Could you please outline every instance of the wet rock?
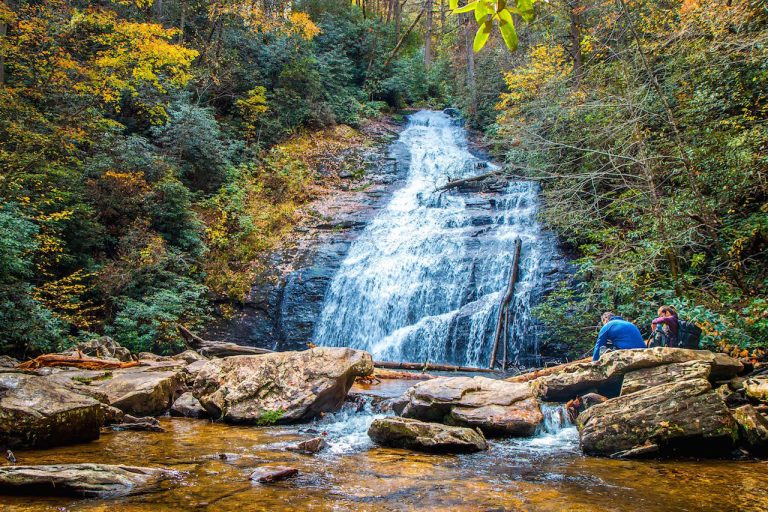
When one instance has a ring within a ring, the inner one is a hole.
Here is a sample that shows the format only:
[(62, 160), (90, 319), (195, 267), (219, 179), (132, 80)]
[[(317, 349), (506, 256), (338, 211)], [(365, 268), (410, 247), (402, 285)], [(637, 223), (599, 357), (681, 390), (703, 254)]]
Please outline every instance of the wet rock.
[(61, 464), (57, 465), (23, 466), (0, 467), (0, 492), (13, 494), (58, 495), (90, 497), (115, 497), (144, 491), (164, 480), (174, 476), (173, 472), (161, 469), (118, 465), (96, 464)]
[(159, 366), (155, 367), (141, 367), (113, 372), (112, 378), (98, 383), (97, 389), (108, 397), (110, 405), (134, 416), (153, 416), (165, 413), (171, 406), (183, 388), (184, 378), (182, 366), (172, 367)]
[(311, 419), (323, 413), (337, 410), (342, 404), (356, 377), (369, 375), (374, 371), (371, 356), (366, 352), (344, 348), (334, 348), (322, 347), (300, 352), (286, 352), (272, 353), (259, 356), (240, 356), (208, 361), (198, 372), (193, 387), (193, 392), (205, 409), (215, 418), (221, 418), (226, 422), (258, 424), (285, 423)]
[(101, 402), (87, 395), (78, 393), (46, 377), (17, 373), (0, 373), (0, 445), (15, 447), (48, 447), (90, 441), (98, 438), (100, 429), (105, 419), (105, 410)]
[(768, 402), (768, 376), (758, 376), (747, 380), (743, 383), (746, 396), (751, 399), (759, 401)]
[(423, 422), (415, 419), (396, 417), (375, 419), (368, 431), (368, 435), (376, 442), (385, 446), (410, 449), (420, 451), (435, 453), (468, 453), (486, 450), (488, 446), (486, 441), (481, 432), (469, 428), (450, 426), (434, 423)]
[(165, 429), (160, 426), (160, 421), (153, 417), (136, 417), (126, 414), (120, 423), (115, 423), (110, 426), (111, 429), (117, 431), (138, 431), (161, 432), (165, 432)]
[(378, 412), (385, 413), (392, 412), (397, 415), (402, 415), (405, 408), (408, 405), (409, 401), (408, 397), (404, 395), (388, 399), (384, 400), (377, 405), (376, 409)]
[(128, 362), (132, 360), (130, 350), (122, 346), (111, 338), (107, 336), (103, 336), (76, 345), (66, 353), (71, 354), (79, 352), (84, 355), (107, 359), (116, 359), (123, 362)]
[(711, 371), (711, 365), (700, 361), (690, 361), (683, 363), (675, 363), (628, 372), (624, 377), (621, 394), (624, 395), (666, 383), (683, 381), (697, 378), (708, 379)]
[(19, 361), (9, 356), (0, 355), (0, 368), (15, 368), (19, 363)]
[(250, 479), (262, 483), (272, 483), (296, 476), (299, 473), (298, 469), (289, 467), (277, 466), (265, 466), (256, 469), (251, 475)]
[(608, 400), (608, 398), (596, 393), (588, 393), (570, 401), (566, 404), (566, 408), (569, 418), (574, 423), (579, 414), (593, 406), (604, 402)]
[(764, 455), (768, 454), (768, 420), (763, 415), (759, 413), (750, 405), (744, 405), (732, 411), (733, 416), (739, 426), (740, 438), (751, 452), (758, 455)]
[(538, 402), (533, 396), (529, 385), (524, 383), (514, 383), (482, 377), (455, 377), (433, 379), (416, 384), (406, 392), (408, 403), (402, 412), (403, 416), (428, 421), (437, 421), (459, 426), (478, 427), (487, 435), (513, 435), (528, 436), (533, 434), (543, 418)]
[(287, 447), (287, 450), (297, 452), (308, 454), (314, 454), (318, 453), (324, 449), (328, 445), (322, 437), (317, 437), (304, 441), (300, 442), (294, 445)]
[(710, 367), (709, 379), (730, 379), (741, 371), (743, 366), (739, 361), (726, 355), (703, 350), (658, 347), (650, 349), (619, 350), (608, 352), (598, 361), (565, 366), (562, 371), (535, 379), (532, 385), (538, 397), (548, 401), (561, 401), (571, 399), (583, 393), (599, 389), (603, 386), (617, 385), (625, 374), (639, 370), (667, 365), (696, 361), (706, 364)]
[(197, 398), (190, 392), (185, 392), (174, 402), (170, 410), (171, 416), (195, 418), (208, 418), (208, 413), (202, 406)]
[(585, 453), (594, 455), (631, 457), (652, 450), (664, 454), (678, 451), (695, 454), (699, 456), (717, 455), (730, 448), (736, 436), (736, 425), (723, 401), (713, 390), (706, 379), (693, 379), (687, 381), (665, 384), (612, 399), (589, 408), (578, 416), (577, 423), (580, 432), (581, 446)]

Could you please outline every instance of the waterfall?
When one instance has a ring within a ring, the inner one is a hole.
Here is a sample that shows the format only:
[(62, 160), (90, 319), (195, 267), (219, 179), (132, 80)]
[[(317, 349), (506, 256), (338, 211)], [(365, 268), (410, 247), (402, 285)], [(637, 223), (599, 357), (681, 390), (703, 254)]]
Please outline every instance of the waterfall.
[(533, 361), (538, 353), (538, 329), (531, 317), (531, 308), (539, 297), (543, 274), (541, 262), (555, 251), (537, 223), (538, 186), (530, 182), (513, 182), (501, 193), (467, 194), (454, 191), (439, 193), (435, 189), (446, 181), (488, 172), (492, 165), (473, 156), (468, 149), (466, 133), (460, 123), (441, 112), (421, 111), (411, 116), (398, 141), (410, 152), (409, 166), (406, 182), (352, 244), (329, 288), (313, 337), (316, 345), (345, 346), (367, 350), (378, 360), (426, 362), (482, 366), (488, 365), (500, 300), (508, 282), (515, 238), (522, 239), (520, 274), (510, 312), (515, 311), (508, 333), (509, 361), (525, 363)]

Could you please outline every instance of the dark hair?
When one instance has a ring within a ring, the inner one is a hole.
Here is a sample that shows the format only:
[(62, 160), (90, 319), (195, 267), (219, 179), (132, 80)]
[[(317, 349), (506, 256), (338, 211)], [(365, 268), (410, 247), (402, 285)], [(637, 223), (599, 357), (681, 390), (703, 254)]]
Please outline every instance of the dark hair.
[(663, 305), (659, 307), (658, 313), (661, 314), (666, 313), (666, 312), (670, 313), (677, 318), (678, 314), (676, 310), (673, 306)]

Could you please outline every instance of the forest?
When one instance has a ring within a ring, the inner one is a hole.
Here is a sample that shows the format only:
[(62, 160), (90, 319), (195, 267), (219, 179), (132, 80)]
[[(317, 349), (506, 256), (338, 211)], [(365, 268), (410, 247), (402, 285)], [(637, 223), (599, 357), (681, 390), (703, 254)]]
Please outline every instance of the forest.
[(321, 193), (329, 175), (318, 170), (315, 152), (333, 153), (363, 142), (359, 129), (383, 116), (398, 121), (409, 108), (459, 108), (475, 136), (502, 165), (505, 177), (541, 183), (544, 225), (558, 234), (576, 268), (536, 310), (547, 331), (547, 350), (575, 357), (591, 346), (599, 313), (610, 308), (647, 326), (658, 303), (669, 303), (703, 328), (705, 345), (745, 356), (765, 348), (768, 330), (768, 8), (758, 0), (647, 0), (518, 2), (516, 7), (481, 0), (465, 6), (438, 0), (310, 0), (192, 0), (36, 1), (8, 0), (0, 6), (0, 352), (20, 357), (56, 351), (105, 333), (134, 352), (174, 353), (183, 348), (175, 325), (199, 326), (241, 304), (269, 251), (290, 235), (304, 204)]

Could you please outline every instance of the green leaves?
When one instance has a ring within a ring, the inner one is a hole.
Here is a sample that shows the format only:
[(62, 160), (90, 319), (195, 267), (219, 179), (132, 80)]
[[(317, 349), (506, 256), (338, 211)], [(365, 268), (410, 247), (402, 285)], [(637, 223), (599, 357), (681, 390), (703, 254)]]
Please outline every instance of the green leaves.
[(492, 22), (486, 20), (479, 28), (474, 39), (473, 46), (474, 53), (480, 51), (486, 43), (490, 35), (492, 27)]
[(533, 21), (535, 14), (533, 4), (536, 0), (516, 0), (516, 7), (507, 7), (507, 0), (475, 0), (461, 7), (458, 6), (458, 0), (449, 0), (449, 4), (453, 14), (459, 14), (473, 12), (475, 19), (479, 26), (474, 39), (473, 46), (474, 52), (479, 52), (486, 44), (492, 31), (494, 22), (498, 22), (500, 32), (506, 45), (511, 51), (515, 51), (518, 45), (518, 37), (512, 14), (517, 14), (527, 22)]
[(503, 38), (506, 45), (511, 51), (515, 51), (518, 45), (518, 36), (513, 21), (512, 16), (508, 10), (504, 10), (499, 13), (499, 27)]

